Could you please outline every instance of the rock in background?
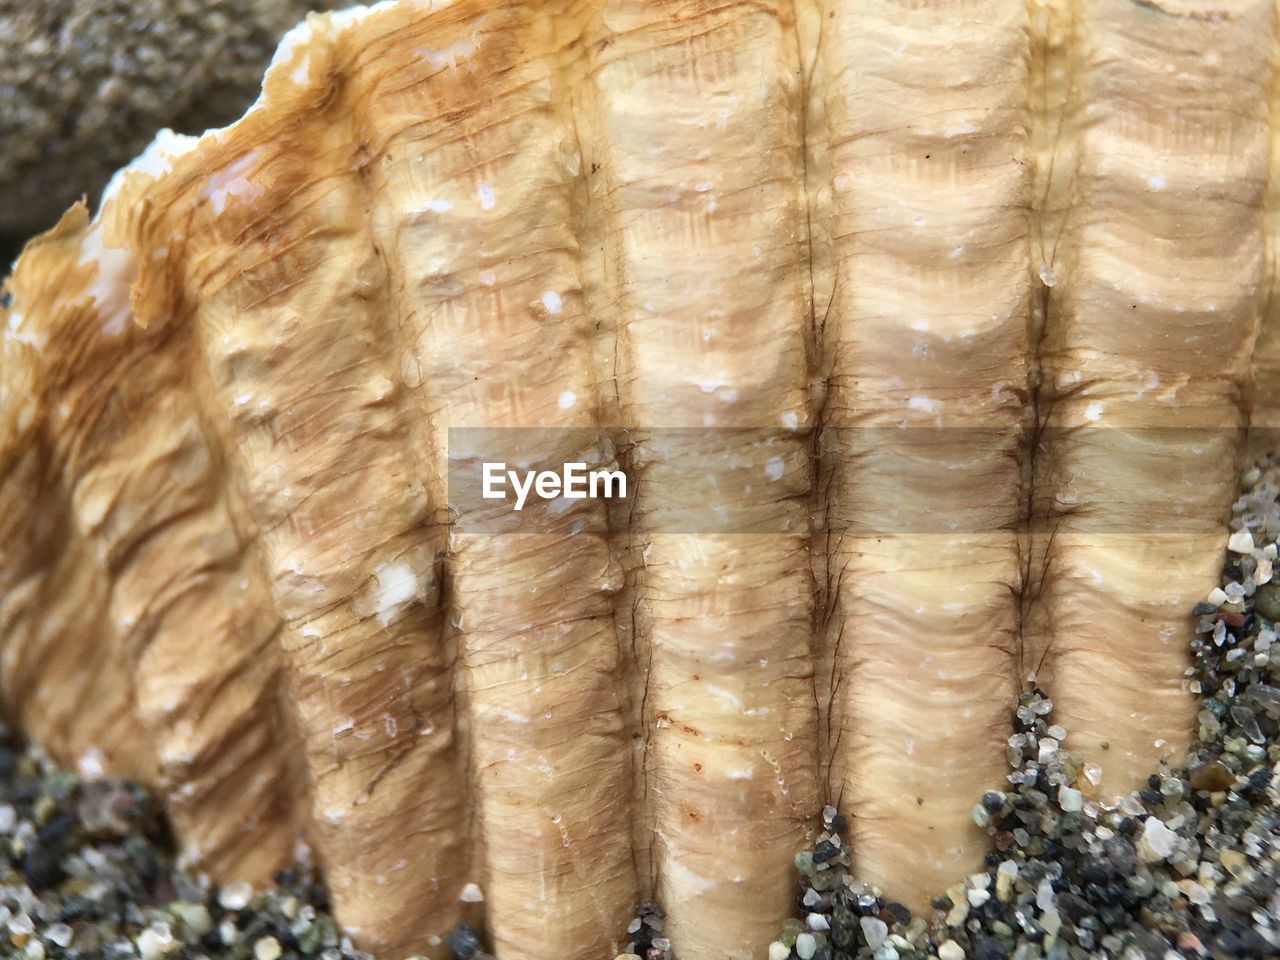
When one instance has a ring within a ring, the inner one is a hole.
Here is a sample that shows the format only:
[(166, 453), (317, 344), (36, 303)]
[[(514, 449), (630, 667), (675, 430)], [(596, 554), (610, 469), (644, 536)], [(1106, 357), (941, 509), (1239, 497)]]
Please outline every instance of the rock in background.
[(283, 32), (312, 10), (342, 5), (335, 0), (0, 0), (0, 253), (7, 262), (30, 235), (52, 226), (67, 207), (85, 193), (93, 204), (113, 172), (134, 157), (162, 126), (189, 133), (225, 124), (238, 117), (255, 98), (262, 74)]

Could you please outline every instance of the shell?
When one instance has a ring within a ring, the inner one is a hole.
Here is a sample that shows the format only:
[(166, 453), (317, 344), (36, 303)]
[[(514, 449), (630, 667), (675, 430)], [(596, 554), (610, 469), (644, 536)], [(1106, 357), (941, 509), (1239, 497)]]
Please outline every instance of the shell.
[[(162, 784), (189, 861), (224, 877), (263, 881), (304, 833), (322, 858), (340, 918), (357, 941), (384, 957), (431, 950), (459, 919), (486, 924), (499, 958), (596, 958), (625, 947), (624, 924), (639, 896), (661, 900), (675, 952), (689, 959), (759, 956), (793, 906), (792, 854), (813, 839), (825, 801), (850, 814), (855, 873), (916, 907), (978, 865), (987, 842), (968, 810), (1004, 773), (1008, 710), (1029, 673), (1052, 694), (1072, 748), (1105, 767), (1104, 793), (1124, 792), (1189, 740), (1194, 701), (1182, 687), (1188, 609), (1215, 585), (1244, 431), (1277, 423), (1270, 214), (1274, 9), (1270, 0), (1017, 2), (1010, 0), (701, 3), (695, 0), (391, 4), (314, 17), (286, 38), (248, 115), (197, 140), (166, 134), (114, 181), (93, 219), (81, 205), (27, 247), (9, 281), (0, 380), (0, 681), (7, 710), (56, 755)], [(467, 498), (458, 471), (518, 457), (622, 467), (634, 483), (626, 501), (536, 502), (525, 515)]]

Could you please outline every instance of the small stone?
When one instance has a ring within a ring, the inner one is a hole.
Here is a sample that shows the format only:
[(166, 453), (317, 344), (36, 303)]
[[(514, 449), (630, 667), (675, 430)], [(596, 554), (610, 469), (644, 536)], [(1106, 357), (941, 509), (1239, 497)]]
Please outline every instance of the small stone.
[(1255, 683), (1250, 688), (1249, 695), (1263, 710), (1274, 716), (1280, 716), (1280, 689), (1261, 683)]
[(871, 917), (861, 917), (859, 923), (867, 946), (874, 950), (880, 947), (888, 937), (888, 926), (884, 921)]
[(1152, 816), (1145, 819), (1142, 836), (1137, 848), (1140, 857), (1147, 862), (1154, 862), (1166, 859), (1173, 854), (1177, 846), (1178, 836), (1156, 817)]
[(1273, 581), (1257, 588), (1253, 599), (1255, 611), (1267, 619), (1274, 622), (1280, 620), (1280, 585)]
[(462, 923), (455, 927), (445, 938), (444, 943), (459, 960), (471, 960), (475, 957), (480, 946), (479, 937), (468, 924)]
[(1235, 850), (1221, 850), (1218, 855), (1219, 863), (1233, 875), (1237, 875), (1247, 866), (1247, 861), (1243, 853)]
[(948, 939), (938, 946), (937, 953), (939, 960), (965, 960), (966, 954), (963, 948), (952, 939)]
[(44, 932), (44, 937), (57, 946), (64, 948), (68, 947), (73, 941), (75, 934), (74, 929), (67, 924), (61, 922), (50, 925)]
[(1199, 904), (1206, 904), (1210, 902), (1211, 898), (1210, 892), (1201, 884), (1193, 880), (1183, 880), (1178, 884), (1179, 888), (1192, 903)]
[(255, 960), (279, 960), (283, 952), (280, 943), (274, 936), (261, 937), (255, 942), (253, 950)]
[(484, 896), (479, 886), (473, 882), (465, 884), (459, 895), (458, 899), (463, 902), (470, 903), (478, 903), (484, 901)]
[(135, 939), (135, 945), (142, 960), (157, 960), (178, 949), (183, 945), (177, 940), (166, 926), (161, 925), (161, 928), (149, 927), (141, 932)]
[(226, 910), (237, 911), (244, 909), (251, 901), (253, 894), (253, 887), (245, 881), (236, 881), (226, 885), (220, 891), (218, 897), (218, 904)]
[(1060, 931), (1062, 924), (1061, 913), (1055, 908), (1051, 908), (1042, 912), (1039, 921), (1048, 936), (1055, 936)]
[(912, 920), (912, 915), (910, 910), (904, 905), (895, 901), (890, 901), (885, 904), (885, 908), (896, 923), (905, 926), (911, 925)]
[(1002, 902), (1007, 902), (1012, 898), (1013, 886), (1012, 879), (1008, 876), (1002, 874), (997, 877), (996, 892), (996, 898)]
[(985, 872), (969, 875), (966, 879), (966, 885), (973, 889), (989, 889), (991, 882), (991, 876)]
[[(768, 960), (787, 960), (790, 955), (790, 949), (782, 943), (778, 941), (774, 941), (769, 945), (768, 952)], [(622, 958), (617, 959), (622, 960)]]
[(22, 872), (27, 884), (34, 891), (39, 892), (55, 886), (62, 881), (66, 874), (61, 863), (61, 849), (58, 843), (48, 844), (34, 841), (24, 853), (21, 863)]
[(824, 863), (834, 859), (839, 855), (840, 851), (839, 846), (830, 840), (821, 840), (815, 845), (812, 856), (815, 863)]
[(1189, 781), (1193, 790), (1214, 792), (1229, 789), (1234, 783), (1235, 778), (1231, 771), (1221, 764), (1215, 762), (1200, 766), (1191, 771), (1189, 775)]
[(1083, 806), (1083, 795), (1081, 791), (1067, 786), (1064, 786), (1059, 789), (1059, 805), (1064, 812), (1077, 812), (1081, 810)]
[(202, 938), (213, 929), (213, 920), (206, 906), (201, 903), (191, 903), (179, 902), (172, 905), (170, 909), (174, 914), (193, 935), (194, 940)]
[(1045, 911), (1055, 906), (1056, 902), (1056, 896), (1051, 878), (1046, 877), (1040, 880), (1036, 890), (1036, 905), (1041, 911)]
[(1251, 533), (1247, 530), (1242, 530), (1234, 533), (1230, 536), (1227, 545), (1229, 551), (1239, 554), (1250, 554), (1254, 549), (1254, 541)]
[(1187, 931), (1183, 931), (1178, 934), (1176, 943), (1179, 949), (1187, 951), (1199, 951), (1202, 947), (1202, 943), (1196, 935)]
[(988, 902), (991, 898), (991, 892), (985, 889), (971, 889), (967, 891), (967, 897), (971, 906), (975, 908), (979, 908)]
[(814, 936), (809, 933), (801, 933), (796, 939), (794, 948), (797, 955), (801, 960), (812, 960), (817, 950), (817, 942)]

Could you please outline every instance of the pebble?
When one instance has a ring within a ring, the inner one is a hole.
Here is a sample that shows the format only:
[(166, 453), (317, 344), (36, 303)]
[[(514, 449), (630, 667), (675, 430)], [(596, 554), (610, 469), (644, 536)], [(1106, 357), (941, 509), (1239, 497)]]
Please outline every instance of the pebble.
[(227, 910), (238, 911), (249, 905), (253, 895), (253, 887), (245, 881), (237, 881), (224, 886), (218, 896), (218, 904)]
[(213, 921), (208, 909), (203, 903), (183, 903), (179, 902), (171, 906), (171, 911), (186, 927), (197, 938), (201, 938), (213, 929)]
[(969, 889), (966, 894), (971, 907), (977, 908), (982, 906), (988, 902), (991, 898), (991, 893), (985, 889)]
[(954, 940), (948, 939), (938, 946), (937, 953), (939, 960), (965, 960), (966, 956), (965, 950)]
[(1229, 537), (1227, 547), (1232, 552), (1240, 554), (1250, 554), (1254, 549), (1254, 542), (1251, 533), (1247, 530), (1241, 530), (1234, 533)]
[(65, 948), (71, 945), (74, 940), (74, 931), (72, 927), (67, 924), (58, 922), (51, 925), (44, 931), (44, 937), (52, 943), (57, 946)]
[(888, 937), (889, 933), (888, 925), (880, 919), (867, 917), (861, 917), (859, 923), (867, 946), (874, 950), (882, 945)]
[(275, 937), (268, 936), (258, 939), (255, 943), (253, 949), (255, 960), (279, 960), (283, 952), (281, 945)]
[(182, 947), (181, 941), (175, 939), (167, 928), (159, 929), (148, 927), (139, 934), (134, 940), (139, 956), (144, 960), (157, 960)]
[(480, 937), (467, 923), (460, 923), (445, 937), (444, 944), (459, 960), (471, 960), (478, 955), (480, 947)]
[(802, 960), (811, 960), (817, 952), (817, 942), (813, 935), (808, 933), (803, 933), (797, 936), (794, 947), (796, 955)]
[(1138, 846), (1138, 852), (1142, 859), (1150, 862), (1163, 860), (1171, 856), (1177, 848), (1177, 834), (1168, 828), (1161, 820), (1153, 816), (1147, 818), (1143, 826), (1143, 832), (1141, 840)]

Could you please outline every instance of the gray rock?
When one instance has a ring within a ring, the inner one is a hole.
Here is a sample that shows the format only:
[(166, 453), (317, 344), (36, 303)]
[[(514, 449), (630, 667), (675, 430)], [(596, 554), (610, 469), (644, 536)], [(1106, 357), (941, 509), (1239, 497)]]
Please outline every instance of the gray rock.
[(162, 126), (192, 133), (231, 122), (254, 100), (263, 72), (281, 35), (311, 9), (346, 5), (333, 0), (0, 0), (0, 211), (0, 252), (11, 255), (28, 236), (51, 226), (69, 205), (85, 194), (94, 203), (111, 174), (135, 156)]

